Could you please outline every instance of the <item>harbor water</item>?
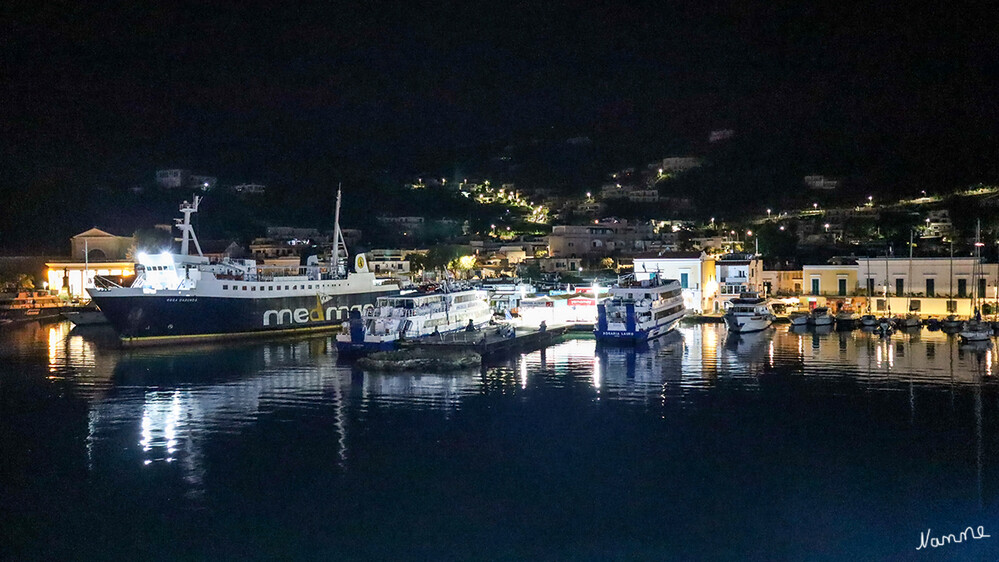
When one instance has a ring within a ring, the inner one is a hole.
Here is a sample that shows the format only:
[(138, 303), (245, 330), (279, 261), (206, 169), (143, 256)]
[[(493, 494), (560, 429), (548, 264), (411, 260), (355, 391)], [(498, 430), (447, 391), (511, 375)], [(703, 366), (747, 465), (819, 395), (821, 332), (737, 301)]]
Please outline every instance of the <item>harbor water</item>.
[[(999, 360), (993, 347), (963, 347), (954, 336), (925, 330), (884, 339), (866, 332), (794, 331), (783, 325), (758, 334), (729, 335), (722, 324), (683, 326), (643, 350), (597, 346), (590, 335), (566, 337), (547, 349), (486, 362), (480, 370), (455, 373), (372, 373), (339, 361), (331, 337), (319, 337), (203, 347), (119, 350), (107, 330), (59, 324), (18, 326), (0, 332), (0, 552), (5, 559), (372, 559), (971, 560), (999, 558)], [(960, 533), (971, 526), (991, 536), (935, 547), (921, 544), (922, 537)]]

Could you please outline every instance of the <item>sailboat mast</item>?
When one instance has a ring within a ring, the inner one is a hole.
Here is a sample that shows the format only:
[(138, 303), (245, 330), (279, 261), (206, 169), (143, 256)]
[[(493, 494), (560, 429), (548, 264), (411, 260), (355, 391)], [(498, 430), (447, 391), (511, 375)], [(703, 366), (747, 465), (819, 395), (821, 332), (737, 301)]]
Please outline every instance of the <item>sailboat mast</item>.
[(913, 232), (910, 228), (909, 254), (908, 275), (908, 290), (906, 290), (906, 314), (911, 313), (910, 296), (912, 292), (912, 272), (913, 262), (912, 264), (913, 256)]

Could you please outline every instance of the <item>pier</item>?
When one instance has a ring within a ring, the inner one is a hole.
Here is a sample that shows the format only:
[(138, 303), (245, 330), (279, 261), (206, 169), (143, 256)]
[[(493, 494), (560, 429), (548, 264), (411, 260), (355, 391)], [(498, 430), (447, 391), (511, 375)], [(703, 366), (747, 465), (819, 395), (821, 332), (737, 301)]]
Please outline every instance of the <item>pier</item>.
[(485, 358), (509, 353), (531, 351), (551, 345), (555, 340), (569, 332), (573, 326), (565, 324), (548, 327), (543, 331), (536, 328), (515, 328), (512, 335), (502, 333), (499, 328), (492, 327), (472, 332), (454, 332), (421, 338), (417, 340), (400, 343), (401, 348), (426, 349), (475, 351)]

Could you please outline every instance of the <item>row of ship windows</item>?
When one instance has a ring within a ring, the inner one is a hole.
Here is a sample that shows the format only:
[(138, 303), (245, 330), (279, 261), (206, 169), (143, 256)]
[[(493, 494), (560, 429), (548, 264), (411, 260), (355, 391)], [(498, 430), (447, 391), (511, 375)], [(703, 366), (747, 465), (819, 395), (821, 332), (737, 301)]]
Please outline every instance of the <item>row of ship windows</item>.
[[(231, 290), (240, 290), (240, 286), (243, 291), (257, 291), (257, 286), (246, 286), (232, 285)], [(302, 285), (300, 289), (308, 290), (325, 288), (329, 288), (332, 286), (326, 285), (313, 285)], [(261, 291), (267, 291), (282, 290), (280, 285), (275, 286), (273, 285), (259, 287)], [(283, 290), (298, 290), (300, 286), (296, 285), (284, 285)], [(224, 290), (230, 290), (229, 285), (223, 283), (222, 288)]]

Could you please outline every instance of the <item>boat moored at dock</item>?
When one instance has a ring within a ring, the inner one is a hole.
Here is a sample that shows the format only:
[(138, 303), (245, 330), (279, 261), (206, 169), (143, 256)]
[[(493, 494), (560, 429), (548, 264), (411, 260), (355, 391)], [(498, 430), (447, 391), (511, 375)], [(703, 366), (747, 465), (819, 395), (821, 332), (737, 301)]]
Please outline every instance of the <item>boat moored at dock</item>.
[(650, 279), (639, 281), (630, 276), (623, 278), (613, 287), (609, 288), (609, 297), (598, 305), (597, 325), (594, 334), (597, 342), (612, 342), (633, 344), (647, 341), (670, 332), (686, 313), (680, 283), (675, 280), (662, 280), (656, 275)]
[[(360, 312), (373, 306), (378, 296), (398, 294), (398, 284), (379, 281), (367, 269), (363, 255), (357, 256), (354, 272), (346, 272), (346, 247), (341, 248), (338, 193), (333, 252), (329, 263), (321, 266), (315, 256), (299, 267), (264, 267), (253, 260), (223, 259), (215, 263), (203, 256), (191, 225), (191, 214), (197, 211), (200, 198), (195, 196), (193, 203), (184, 202), (179, 209), (184, 215), (176, 224), (183, 234), (180, 253), (137, 254), (136, 280), (128, 288), (105, 282), (89, 291), (93, 301), (118, 333), (124, 345), (153, 345), (325, 330), (331, 329), (347, 319), (351, 311)], [(197, 254), (188, 254), (192, 241)]]
[(348, 329), (336, 336), (338, 350), (342, 352), (360, 352), (392, 350), (401, 338), (412, 339), (469, 329), (478, 330), (490, 322), (493, 313), (488, 301), (487, 291), (471, 289), (456, 290), (445, 285), (440, 287), (426, 289), (409, 294), (378, 298), (376, 305), (351, 319), (348, 324)]
[(766, 298), (759, 297), (757, 293), (743, 293), (740, 297), (732, 300), (731, 307), (723, 316), (724, 320), (729, 331), (743, 333), (761, 331), (771, 326), (776, 317), (769, 302)]
[(60, 298), (46, 290), (23, 290), (14, 295), (0, 298), (0, 325), (3, 325), (27, 321), (40, 321), (57, 320), (65, 306)]
[(833, 324), (834, 318), (827, 307), (816, 307), (811, 312), (808, 319), (808, 324), (814, 326), (829, 326)]

